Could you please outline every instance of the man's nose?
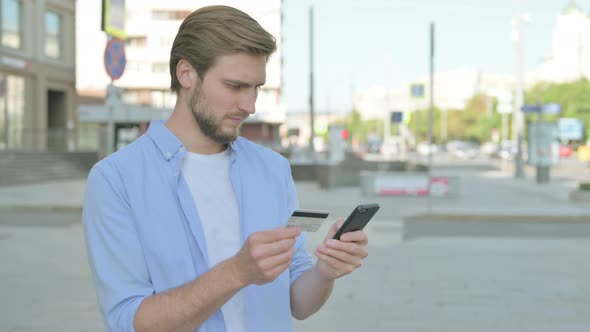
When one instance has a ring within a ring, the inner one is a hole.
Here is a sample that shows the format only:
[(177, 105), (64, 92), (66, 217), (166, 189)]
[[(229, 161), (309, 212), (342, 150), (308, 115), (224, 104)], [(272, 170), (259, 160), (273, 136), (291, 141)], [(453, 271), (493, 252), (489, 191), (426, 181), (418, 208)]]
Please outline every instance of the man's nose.
[(254, 114), (256, 110), (255, 105), (257, 97), (257, 90), (255, 91), (250, 91), (242, 96), (239, 106), (240, 110), (241, 110), (250, 114)]

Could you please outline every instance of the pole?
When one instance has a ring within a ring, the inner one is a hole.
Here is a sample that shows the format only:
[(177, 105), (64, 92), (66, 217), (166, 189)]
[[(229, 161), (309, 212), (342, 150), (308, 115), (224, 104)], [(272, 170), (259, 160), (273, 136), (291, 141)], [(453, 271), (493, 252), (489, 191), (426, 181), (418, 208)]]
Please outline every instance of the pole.
[(523, 84), (523, 35), (522, 30), (524, 21), (520, 12), (516, 19), (515, 25), (516, 31), (517, 73), (516, 100), (516, 107), (513, 113), (513, 135), (516, 140), (517, 148), (517, 153), (515, 157), (515, 169), (514, 178), (524, 178), (523, 153), (522, 149), (523, 129), (524, 116), (520, 108), (524, 105)]
[(537, 183), (545, 183), (549, 182), (550, 173), (550, 169), (548, 165), (550, 156), (550, 147), (545, 146), (543, 138), (544, 127), (543, 110), (539, 110), (536, 132), (536, 138), (537, 142), (536, 146), (537, 152), (537, 156), (536, 179)]
[(447, 114), (446, 110), (441, 110), (441, 142), (444, 143), (447, 141)]
[(310, 136), (309, 147), (311, 155), (313, 160), (315, 160), (314, 136), (314, 127), (315, 129), (314, 120), (314, 73), (313, 38), (314, 33), (313, 20), (313, 6), (309, 6), (309, 60), (310, 66), (309, 70), (310, 80), (310, 93), (309, 97), (310, 119), (310, 129), (311, 131)]
[(10, 126), (9, 124), (10, 118), (9, 120), (8, 103), (8, 91), (7, 77), (5, 74), (0, 80), (0, 87), (3, 97), (3, 105), (4, 111), (3, 109), (4, 116), (3, 137), (3, 141), (5, 149), (8, 149), (9, 131)]
[(505, 146), (505, 142), (508, 141), (508, 115), (505, 113), (503, 113), (501, 118), (502, 124), (502, 130), (500, 144), (500, 148), (504, 147)]
[(111, 83), (107, 87), (107, 102), (106, 102), (108, 110), (107, 133), (107, 138), (106, 157), (115, 151), (114, 128), (114, 98), (113, 94), (115, 94), (115, 88), (111, 79)]
[(431, 210), (432, 165), (432, 155), (433, 133), (434, 111), (434, 56), (435, 34), (435, 27), (434, 22), (430, 22), (430, 54), (429, 58), (430, 62), (430, 84), (429, 88), (430, 92), (429, 101), (429, 111), (428, 134), (428, 200), (428, 211), (430, 214)]

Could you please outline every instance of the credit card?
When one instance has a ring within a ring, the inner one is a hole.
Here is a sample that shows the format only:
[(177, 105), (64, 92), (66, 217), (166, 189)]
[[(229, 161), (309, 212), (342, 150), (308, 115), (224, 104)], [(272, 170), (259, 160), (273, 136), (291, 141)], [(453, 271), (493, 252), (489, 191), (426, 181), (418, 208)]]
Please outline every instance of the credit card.
[(309, 232), (314, 232), (318, 230), (329, 215), (329, 212), (310, 210), (297, 210), (293, 212), (286, 226), (287, 228), (296, 227), (302, 231)]

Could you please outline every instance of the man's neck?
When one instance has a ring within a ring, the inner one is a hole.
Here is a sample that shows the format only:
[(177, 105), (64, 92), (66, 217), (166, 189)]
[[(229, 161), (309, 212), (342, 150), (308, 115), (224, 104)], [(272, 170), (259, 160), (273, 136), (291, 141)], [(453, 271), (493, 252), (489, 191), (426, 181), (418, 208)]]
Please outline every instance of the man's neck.
[(199, 154), (215, 154), (223, 151), (227, 148), (227, 144), (220, 144), (212, 140), (202, 133), (196, 121), (188, 108), (177, 100), (173, 113), (165, 125), (172, 133), (180, 139), (188, 151)]

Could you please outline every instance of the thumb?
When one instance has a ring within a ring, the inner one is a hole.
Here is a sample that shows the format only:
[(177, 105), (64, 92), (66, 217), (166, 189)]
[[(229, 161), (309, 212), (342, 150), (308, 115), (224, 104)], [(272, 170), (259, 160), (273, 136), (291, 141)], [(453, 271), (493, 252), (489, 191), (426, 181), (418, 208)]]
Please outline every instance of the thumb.
[(339, 218), (330, 228), (326, 236), (325, 240), (328, 240), (333, 238), (333, 237), (344, 222), (344, 218)]

